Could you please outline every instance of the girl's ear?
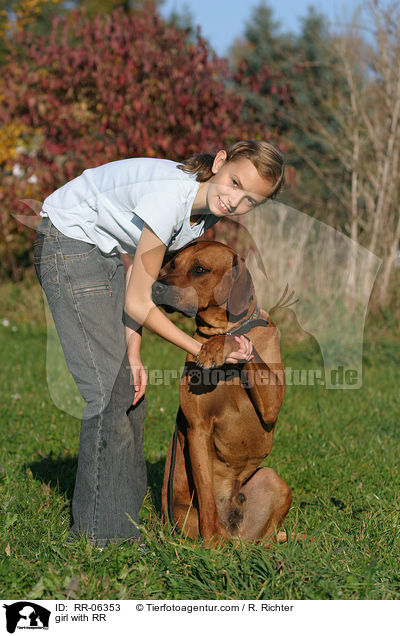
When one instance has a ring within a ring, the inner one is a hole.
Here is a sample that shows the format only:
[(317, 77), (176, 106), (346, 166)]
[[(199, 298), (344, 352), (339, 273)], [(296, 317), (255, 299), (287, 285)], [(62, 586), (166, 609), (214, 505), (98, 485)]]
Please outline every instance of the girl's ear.
[(218, 171), (224, 164), (226, 160), (227, 156), (227, 154), (225, 150), (222, 150), (218, 151), (214, 159), (214, 160), (212, 167), (212, 171), (215, 175)]

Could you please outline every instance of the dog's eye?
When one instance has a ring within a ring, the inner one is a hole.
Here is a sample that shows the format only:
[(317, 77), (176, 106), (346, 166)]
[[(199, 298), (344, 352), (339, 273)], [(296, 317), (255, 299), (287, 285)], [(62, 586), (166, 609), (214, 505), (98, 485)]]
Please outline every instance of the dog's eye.
[(196, 265), (192, 270), (192, 274), (196, 275), (200, 275), (210, 271), (210, 270), (207, 269), (199, 265)]

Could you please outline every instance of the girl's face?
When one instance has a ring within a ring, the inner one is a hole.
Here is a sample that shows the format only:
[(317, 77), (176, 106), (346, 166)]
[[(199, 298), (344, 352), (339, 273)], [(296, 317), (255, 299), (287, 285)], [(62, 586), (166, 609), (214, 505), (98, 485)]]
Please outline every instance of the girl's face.
[(269, 179), (261, 177), (253, 164), (249, 159), (241, 157), (226, 163), (226, 152), (222, 149), (216, 155), (212, 169), (213, 175), (204, 185), (208, 186), (206, 190), (206, 204), (212, 214), (219, 217), (245, 214), (267, 198), (273, 189), (273, 184)]

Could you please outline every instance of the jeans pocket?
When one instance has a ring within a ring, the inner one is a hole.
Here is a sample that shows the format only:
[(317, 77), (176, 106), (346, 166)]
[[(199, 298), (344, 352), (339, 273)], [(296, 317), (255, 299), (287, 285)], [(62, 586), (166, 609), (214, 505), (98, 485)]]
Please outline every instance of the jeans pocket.
[(38, 255), (34, 256), (34, 265), (37, 276), (47, 298), (49, 305), (60, 297), (60, 286), (56, 255), (55, 253), (47, 256)]
[[(112, 295), (111, 280), (115, 273), (118, 266), (119, 259), (115, 256), (106, 256), (102, 254), (98, 247), (90, 244), (86, 244), (77, 241), (76, 243), (80, 243), (80, 253), (64, 253), (64, 261), (66, 270), (70, 283), (73, 296), (80, 297), (94, 295)], [(83, 245), (87, 245), (87, 251), (82, 251)], [(78, 245), (74, 247), (78, 250)]]

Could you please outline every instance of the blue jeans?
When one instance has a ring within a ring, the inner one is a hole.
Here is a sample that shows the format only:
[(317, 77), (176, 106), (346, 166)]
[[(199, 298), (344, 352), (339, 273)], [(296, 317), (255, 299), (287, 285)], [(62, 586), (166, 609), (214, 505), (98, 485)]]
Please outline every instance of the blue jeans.
[(129, 538), (137, 538), (139, 533), (127, 514), (138, 524), (140, 510), (147, 488), (146, 467), (143, 452), (143, 433), (145, 413), (145, 398), (132, 408), (133, 392), (130, 368), (126, 353), (125, 328), (122, 320), (125, 290), (124, 268), (119, 255), (105, 255), (94, 245), (67, 237), (58, 230), (48, 218), (44, 218), (38, 229), (34, 244), (34, 264), (39, 281), (46, 295), (69, 369), (86, 404), (82, 419), (77, 472), (72, 504), (73, 521), (72, 532), (86, 534), (91, 542), (100, 546)]

